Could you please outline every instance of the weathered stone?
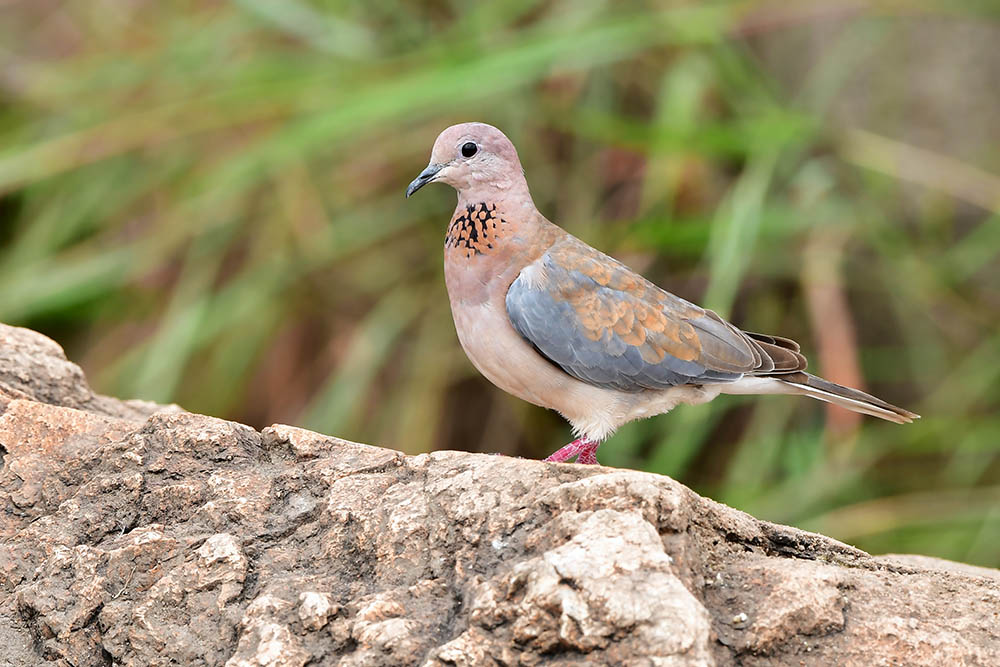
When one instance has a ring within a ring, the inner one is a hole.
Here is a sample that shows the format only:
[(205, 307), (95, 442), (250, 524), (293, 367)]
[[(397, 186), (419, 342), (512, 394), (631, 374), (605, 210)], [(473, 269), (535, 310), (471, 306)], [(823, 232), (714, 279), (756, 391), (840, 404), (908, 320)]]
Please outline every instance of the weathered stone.
[(91, 389), (80, 367), (67, 359), (63, 350), (56, 342), (37, 332), (0, 323), (0, 413), (6, 400), (21, 398), (48, 404), (83, 409), (99, 414), (130, 419), (142, 419), (156, 411), (181, 411), (177, 406), (162, 406), (148, 401), (134, 400), (123, 401), (95, 394)]
[(873, 557), (829, 538), (761, 521), (697, 495), (669, 478), (636, 472), (442, 451), (413, 457), (277, 424), (259, 433), (243, 425), (171, 409), (146, 413), (93, 396), (81, 375), (52, 342), (24, 329), (0, 329), (0, 507), (0, 664), (302, 666), (307, 664), (468, 666), (489, 665), (889, 665), (1000, 664), (1000, 572), (916, 556)]

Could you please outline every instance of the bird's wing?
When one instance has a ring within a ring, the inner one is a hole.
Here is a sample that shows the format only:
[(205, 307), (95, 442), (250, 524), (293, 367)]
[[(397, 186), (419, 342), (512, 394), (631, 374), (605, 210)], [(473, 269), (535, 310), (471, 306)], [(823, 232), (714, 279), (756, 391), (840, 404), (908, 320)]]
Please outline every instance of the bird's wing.
[(544, 255), (521, 271), (508, 290), (505, 306), (514, 328), (544, 356), (575, 377), (590, 384), (628, 391), (663, 388), (685, 384), (735, 381), (745, 374), (786, 373), (804, 366), (804, 358), (783, 340), (760, 335), (759, 341), (721, 319), (718, 315), (666, 292), (618, 262), (569, 235), (556, 242)]

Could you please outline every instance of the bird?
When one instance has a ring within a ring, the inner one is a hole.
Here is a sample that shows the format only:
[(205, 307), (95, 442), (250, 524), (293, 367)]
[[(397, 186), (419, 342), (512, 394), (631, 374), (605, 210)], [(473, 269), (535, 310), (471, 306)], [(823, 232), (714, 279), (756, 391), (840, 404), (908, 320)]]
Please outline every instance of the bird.
[(723, 394), (780, 394), (803, 395), (895, 423), (908, 423), (920, 416), (863, 392), (805, 373), (807, 363), (798, 344), (789, 338), (743, 331), (713, 312), (668, 292), (550, 221), (535, 208), (515, 145), (498, 129), (485, 123), (471, 122), (446, 127), (433, 144), (429, 164), (406, 188), (407, 199), (429, 183), (445, 183), (457, 190), (457, 203), (444, 239), (444, 275), (456, 331), (462, 348), (476, 369), (497, 387), (525, 401), (560, 413), (571, 425), (576, 438), (544, 460), (596, 465), (598, 447), (625, 423), (669, 412), (679, 404), (701, 405)]

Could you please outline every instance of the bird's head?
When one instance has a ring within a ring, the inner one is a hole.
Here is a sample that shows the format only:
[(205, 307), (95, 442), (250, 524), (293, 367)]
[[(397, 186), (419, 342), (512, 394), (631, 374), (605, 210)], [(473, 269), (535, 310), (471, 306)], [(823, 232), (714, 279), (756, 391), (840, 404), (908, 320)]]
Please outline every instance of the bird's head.
[(409, 185), (406, 191), (407, 198), (425, 185), (432, 182), (442, 182), (452, 186), (462, 195), (483, 194), (520, 194), (521, 189), (527, 193), (523, 172), (516, 150), (510, 140), (497, 128), (483, 123), (471, 122), (452, 126), (441, 132), (434, 144), (428, 166)]

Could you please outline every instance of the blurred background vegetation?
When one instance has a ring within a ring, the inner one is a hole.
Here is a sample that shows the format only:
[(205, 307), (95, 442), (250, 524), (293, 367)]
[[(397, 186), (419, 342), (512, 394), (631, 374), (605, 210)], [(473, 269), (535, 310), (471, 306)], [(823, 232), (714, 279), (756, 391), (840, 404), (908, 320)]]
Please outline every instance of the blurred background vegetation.
[(404, 201), (403, 188), (423, 168), (437, 132), (456, 121), (481, 120), (500, 126), (517, 144), (539, 209), (578, 236), (619, 257), (666, 288), (711, 307), (750, 330), (783, 334), (801, 341), (817, 373), (866, 389), (925, 416), (909, 427), (855, 417), (804, 399), (731, 397), (624, 427), (601, 451), (602, 463), (670, 474), (703, 493), (762, 517), (827, 533), (873, 552), (912, 551), (1000, 567), (1000, 48), (1000, 9), (996, 2), (628, 2), (512, 0), (498, 3), (288, 0), (72, 2), (0, 2), (0, 321), (39, 329), (62, 343), (102, 393), (155, 400), (256, 425), (284, 422), (415, 453), (442, 448), (542, 457), (571, 438), (562, 419), (504, 394), (479, 377), (458, 347), (442, 279), (442, 241), (455, 193), (440, 185)]

